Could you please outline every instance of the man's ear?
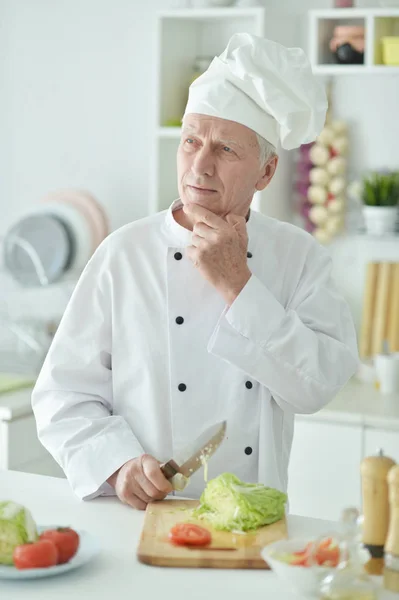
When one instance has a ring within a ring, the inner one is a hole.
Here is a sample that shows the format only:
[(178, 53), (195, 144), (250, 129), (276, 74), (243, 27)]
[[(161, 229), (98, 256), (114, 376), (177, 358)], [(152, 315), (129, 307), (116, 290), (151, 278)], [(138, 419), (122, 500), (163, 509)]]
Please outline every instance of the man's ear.
[(270, 161), (266, 163), (261, 173), (261, 177), (260, 178), (255, 186), (257, 191), (261, 191), (267, 187), (274, 175), (278, 164), (278, 160), (279, 160), (278, 156), (274, 156)]

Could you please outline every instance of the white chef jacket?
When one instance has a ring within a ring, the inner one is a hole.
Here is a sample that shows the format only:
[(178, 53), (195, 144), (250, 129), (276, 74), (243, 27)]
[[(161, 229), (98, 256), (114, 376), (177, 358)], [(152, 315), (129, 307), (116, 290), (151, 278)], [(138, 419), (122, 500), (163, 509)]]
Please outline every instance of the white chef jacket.
[[(229, 308), (217, 290), (203, 278), (185, 254), (193, 234), (176, 223), (172, 212), (182, 204), (177, 200), (168, 210), (127, 225), (112, 233), (99, 247), (87, 265), (75, 289), (46, 358), (31, 398), (39, 439), (63, 469), (76, 495), (83, 499), (114, 493), (106, 481), (123, 463), (146, 452), (163, 462), (175, 456), (207, 427), (226, 418), (227, 424), (226, 439), (209, 462), (209, 478), (227, 471), (248, 482), (258, 481), (286, 492), (288, 463), (292, 440), (295, 413), (313, 413), (325, 406), (354, 373), (358, 364), (356, 334), (348, 306), (335, 290), (330, 277), (332, 263), (327, 253), (309, 234), (294, 226), (251, 211), (247, 226), (249, 239), (248, 264), (253, 276)], [(203, 469), (194, 474), (183, 495), (198, 498), (204, 487)]]

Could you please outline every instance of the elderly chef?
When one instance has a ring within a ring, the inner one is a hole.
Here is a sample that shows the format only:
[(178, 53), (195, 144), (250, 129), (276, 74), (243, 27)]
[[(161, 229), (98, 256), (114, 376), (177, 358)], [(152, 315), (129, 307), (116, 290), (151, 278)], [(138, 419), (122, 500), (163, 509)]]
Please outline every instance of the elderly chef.
[[(159, 464), (173, 457), (206, 428), (226, 418), (226, 439), (209, 462), (209, 478), (229, 470), (246, 482), (259, 482), (286, 491), (287, 471), (296, 413), (313, 413), (327, 404), (356, 371), (358, 357), (355, 331), (348, 307), (331, 282), (331, 261), (326, 251), (305, 231), (250, 210), (252, 195), (268, 186), (277, 166), (276, 146), (291, 149), (315, 139), (325, 124), (326, 102), (324, 92), (313, 76), (304, 53), (249, 34), (235, 34), (224, 51), (191, 86), (177, 155), (179, 199), (166, 211), (126, 225), (109, 236), (90, 259), (74, 291), (34, 389), (32, 403), (41, 442), (61, 466), (78, 498), (90, 499), (100, 495), (117, 494), (122, 501), (140, 509), (171, 492), (171, 486), (162, 473)], [(203, 471), (197, 471), (182, 494), (197, 498), (204, 487)]]

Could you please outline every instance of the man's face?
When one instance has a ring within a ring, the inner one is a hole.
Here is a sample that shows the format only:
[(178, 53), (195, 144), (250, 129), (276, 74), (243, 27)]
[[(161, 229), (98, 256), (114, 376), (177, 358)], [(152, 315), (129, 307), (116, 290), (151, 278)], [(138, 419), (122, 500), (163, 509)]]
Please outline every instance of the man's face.
[(180, 198), (184, 206), (191, 203), (198, 204), (223, 217), (230, 213), (245, 216), (248, 211), (254, 192), (265, 188), (273, 175), (278, 160), (274, 158), (268, 166), (261, 166), (259, 160), (259, 146), (255, 133), (245, 126), (235, 122), (199, 114), (188, 114), (184, 119), (181, 139), (177, 155), (178, 186)]

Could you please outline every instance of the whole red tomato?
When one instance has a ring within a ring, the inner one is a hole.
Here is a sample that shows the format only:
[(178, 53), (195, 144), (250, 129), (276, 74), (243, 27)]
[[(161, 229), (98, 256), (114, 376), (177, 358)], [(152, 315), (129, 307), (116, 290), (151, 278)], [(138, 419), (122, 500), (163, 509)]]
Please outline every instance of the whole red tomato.
[(58, 562), (58, 550), (54, 543), (50, 540), (38, 540), (40, 541), (20, 545), (15, 548), (13, 554), (13, 559), (14, 565), (18, 569), (45, 568), (55, 566)]
[(79, 535), (76, 531), (69, 527), (59, 527), (61, 528), (45, 530), (40, 536), (40, 539), (45, 540), (49, 540), (53, 542), (57, 548), (59, 556), (58, 559), (58, 564), (62, 564), (68, 562), (76, 553), (78, 549), (80, 540)]

